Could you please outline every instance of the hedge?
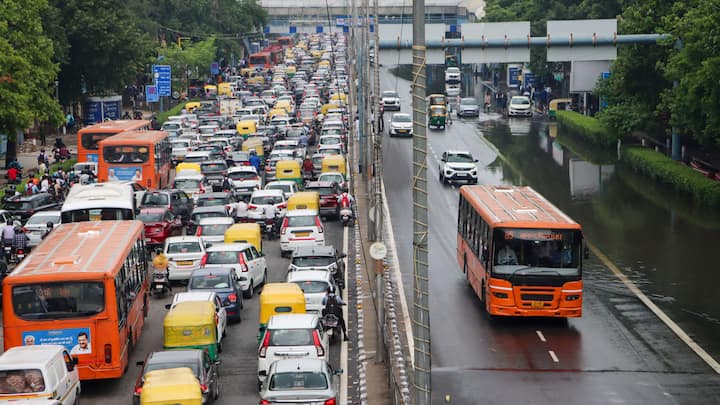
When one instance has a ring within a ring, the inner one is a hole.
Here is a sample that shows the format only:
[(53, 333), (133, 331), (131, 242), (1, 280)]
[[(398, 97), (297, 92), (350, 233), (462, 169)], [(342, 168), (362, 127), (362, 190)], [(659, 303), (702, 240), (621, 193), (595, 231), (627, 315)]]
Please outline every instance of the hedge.
[(158, 115), (158, 122), (161, 124), (166, 121), (168, 117), (175, 115), (180, 115), (181, 111), (185, 105), (189, 102), (200, 101), (200, 99), (193, 99), (184, 101), (172, 108), (159, 114)]
[(614, 147), (619, 137), (608, 130), (602, 125), (598, 119), (572, 111), (560, 110), (557, 113), (557, 119), (560, 125), (565, 127), (570, 130), (579, 134), (588, 141), (603, 147)]
[(669, 185), (679, 192), (692, 196), (695, 201), (702, 204), (714, 206), (720, 206), (720, 182), (708, 178), (689, 167), (675, 161), (662, 154), (646, 148), (632, 146), (622, 148), (622, 161), (638, 172), (643, 174), (653, 180)]

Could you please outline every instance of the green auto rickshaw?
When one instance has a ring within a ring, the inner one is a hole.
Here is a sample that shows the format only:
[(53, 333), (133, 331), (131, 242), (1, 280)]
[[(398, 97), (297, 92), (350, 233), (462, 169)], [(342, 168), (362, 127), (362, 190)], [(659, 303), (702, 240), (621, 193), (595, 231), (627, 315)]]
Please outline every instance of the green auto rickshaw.
[(167, 314), (163, 322), (164, 340), (163, 345), (165, 349), (196, 349), (207, 350), (211, 361), (218, 361), (221, 348), (217, 330), (218, 321), (213, 303), (209, 301), (187, 301), (177, 303)]
[(557, 98), (559, 99), (554, 99), (549, 102), (548, 111), (548, 118), (551, 120), (557, 120), (557, 110), (566, 110), (572, 103), (572, 99), (566, 98)]
[(439, 105), (430, 106), (429, 123), (429, 127), (433, 127), (438, 128), (445, 129), (446, 125), (447, 114), (447, 110), (445, 106)]

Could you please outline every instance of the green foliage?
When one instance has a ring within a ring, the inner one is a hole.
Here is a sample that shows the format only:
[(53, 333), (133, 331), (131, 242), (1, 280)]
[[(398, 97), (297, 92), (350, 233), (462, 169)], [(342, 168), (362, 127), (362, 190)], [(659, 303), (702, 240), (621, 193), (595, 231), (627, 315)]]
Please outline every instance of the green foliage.
[(43, 33), (41, 14), (48, 8), (46, 0), (3, 0), (0, 4), (0, 99), (2, 103), (0, 110), (0, 133), (6, 133), (13, 141), (17, 132), (31, 126), (35, 120), (47, 122), (53, 125), (59, 125), (63, 119), (62, 111), (54, 98), (54, 82), (58, 69), (57, 65), (52, 62), (53, 44)]
[(699, 203), (711, 206), (720, 206), (720, 182), (708, 178), (694, 170), (650, 149), (638, 147), (625, 147), (622, 153), (623, 162), (627, 164), (635, 170), (654, 180), (671, 186), (677, 191), (691, 196)]
[(559, 124), (582, 136), (586, 140), (597, 145), (605, 147), (611, 147), (615, 145), (619, 137), (608, 130), (598, 119), (572, 111), (557, 111), (557, 119)]
[(209, 66), (215, 58), (216, 52), (215, 39), (212, 37), (206, 40), (188, 44), (181, 48), (175, 44), (171, 44), (165, 48), (161, 48), (157, 51), (164, 57), (163, 63), (170, 65), (174, 77), (184, 82), (186, 78), (186, 71), (190, 68), (194, 73), (196, 66), (198, 69)]
[(189, 102), (195, 101), (199, 101), (199, 99), (192, 99), (185, 102), (183, 102), (168, 110), (158, 114), (158, 118), (157, 119), (160, 124), (164, 123), (168, 117), (175, 115), (180, 115), (181, 111), (185, 105)]

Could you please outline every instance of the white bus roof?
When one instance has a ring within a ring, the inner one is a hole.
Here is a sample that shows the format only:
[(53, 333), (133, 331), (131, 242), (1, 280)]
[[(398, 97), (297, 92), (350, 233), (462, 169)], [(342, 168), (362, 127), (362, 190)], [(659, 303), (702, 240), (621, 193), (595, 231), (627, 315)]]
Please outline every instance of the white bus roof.
[(134, 192), (131, 186), (127, 184), (112, 182), (106, 183), (97, 183), (85, 185), (76, 184), (70, 190), (61, 209), (62, 212), (72, 211), (81, 209), (104, 208), (111, 208), (134, 209)]

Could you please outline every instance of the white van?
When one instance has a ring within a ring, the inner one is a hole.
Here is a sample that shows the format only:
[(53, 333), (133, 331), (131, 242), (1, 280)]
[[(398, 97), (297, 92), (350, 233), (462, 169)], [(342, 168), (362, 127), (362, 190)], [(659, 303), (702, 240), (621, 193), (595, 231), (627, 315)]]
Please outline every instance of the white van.
[(77, 368), (77, 359), (70, 356), (68, 351), (65, 347), (58, 345), (35, 345), (14, 347), (0, 355), (0, 402), (6, 402), (39, 398), (47, 400), (50, 404), (53, 400), (65, 405), (70, 405), (78, 402), (81, 388)]

